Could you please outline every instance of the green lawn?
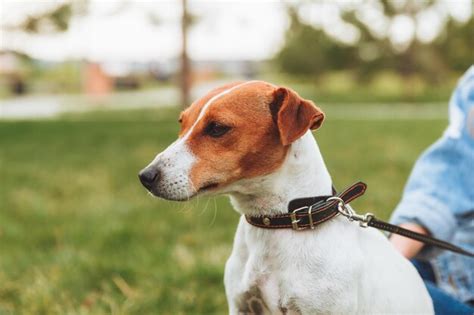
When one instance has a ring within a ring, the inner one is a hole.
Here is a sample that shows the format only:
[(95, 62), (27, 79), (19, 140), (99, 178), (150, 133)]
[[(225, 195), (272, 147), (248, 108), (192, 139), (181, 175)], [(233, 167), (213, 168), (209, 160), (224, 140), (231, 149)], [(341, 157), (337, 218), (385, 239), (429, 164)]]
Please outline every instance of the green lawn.
[[(137, 172), (174, 139), (177, 132), (177, 110), (168, 109), (77, 114), (53, 120), (22, 122), (0, 122), (0, 314), (225, 314), (227, 309), (222, 278), (225, 261), (230, 252), (238, 216), (224, 197), (213, 199), (199, 199), (189, 203), (168, 202), (150, 197), (138, 182)], [(330, 115), (323, 128), (315, 134), (337, 187), (341, 188), (359, 179), (369, 184), (367, 195), (354, 203), (360, 212), (371, 211), (386, 219), (396, 204), (412, 164), (421, 151), (440, 135), (446, 124), (444, 119), (365, 119), (340, 116), (333, 120)]]

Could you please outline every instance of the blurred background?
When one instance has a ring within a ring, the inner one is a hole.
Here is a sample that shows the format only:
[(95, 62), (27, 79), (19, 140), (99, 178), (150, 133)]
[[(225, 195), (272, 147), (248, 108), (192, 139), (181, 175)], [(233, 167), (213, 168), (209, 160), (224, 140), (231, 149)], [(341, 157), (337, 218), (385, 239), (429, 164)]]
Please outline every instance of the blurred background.
[(386, 219), (398, 200), (409, 172), (417, 156), (441, 134), (447, 123), (447, 102), (458, 79), (474, 61), (474, 21), (472, 0), (272, 1), (206, 1), (200, 0), (146, 1), (107, 0), (47, 1), (0, 0), (0, 314), (225, 314), (227, 309), (222, 281), (224, 264), (229, 253), (238, 217), (225, 198), (199, 198), (186, 204), (163, 201), (148, 196), (137, 180), (137, 172), (177, 137), (179, 112), (211, 88), (233, 80), (260, 79), (291, 87), (320, 106), (327, 114), (326, 124), (315, 134), (337, 188), (362, 180), (369, 184), (368, 194), (354, 204), (362, 212), (371, 211)]

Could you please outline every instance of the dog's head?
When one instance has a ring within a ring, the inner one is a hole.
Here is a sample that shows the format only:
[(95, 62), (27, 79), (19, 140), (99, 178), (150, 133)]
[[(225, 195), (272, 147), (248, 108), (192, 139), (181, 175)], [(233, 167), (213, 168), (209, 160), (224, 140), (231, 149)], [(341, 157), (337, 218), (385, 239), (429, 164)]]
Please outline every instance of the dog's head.
[(276, 86), (260, 81), (234, 83), (217, 88), (195, 102), (181, 114), (179, 120), (181, 127), (178, 139), (164, 151), (157, 155), (153, 161), (139, 173), (139, 178), (143, 185), (156, 196), (171, 200), (186, 200), (201, 192), (226, 193), (232, 192), (232, 184), (242, 180), (267, 175), (278, 169), (284, 161), (290, 145), (309, 130), (318, 128), (324, 120), (323, 112), (311, 102), (303, 99), (292, 90)]

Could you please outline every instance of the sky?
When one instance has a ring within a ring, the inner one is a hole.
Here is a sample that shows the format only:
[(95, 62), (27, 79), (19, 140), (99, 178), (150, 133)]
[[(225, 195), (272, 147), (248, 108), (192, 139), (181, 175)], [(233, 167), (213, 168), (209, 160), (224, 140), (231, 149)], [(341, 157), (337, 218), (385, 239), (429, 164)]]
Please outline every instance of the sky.
[[(181, 6), (178, 0), (162, 1), (90, 0), (88, 15), (73, 18), (67, 32), (53, 35), (32, 35), (16, 32), (6, 32), (3, 26), (16, 24), (29, 14), (33, 14), (46, 10), (60, 1), (40, 0), (0, 0), (0, 14), (2, 27), (0, 35), (0, 49), (15, 49), (25, 52), (34, 57), (47, 60), (57, 61), (72, 58), (85, 58), (95, 61), (129, 62), (164, 61), (178, 56), (181, 43), (180, 22)], [(234, 0), (230, 1), (188, 0), (190, 13), (198, 18), (196, 23), (189, 30), (189, 53), (191, 58), (198, 60), (213, 60), (246, 59), (257, 60), (271, 58), (283, 44), (285, 33), (289, 23), (284, 2), (278, 1), (270, 1)], [(405, 16), (400, 16), (390, 22), (378, 13), (376, 1), (346, 1), (342, 2), (324, 1), (302, 2), (299, 6), (299, 14), (304, 21), (315, 26), (324, 28), (326, 32), (344, 42), (351, 43), (358, 40), (358, 30), (341, 20), (338, 13), (346, 7), (356, 6), (361, 17), (366, 20), (373, 33), (382, 36), (389, 35), (393, 44), (401, 49), (415, 37), (428, 42), (434, 38), (443, 26), (443, 19), (450, 14), (459, 21), (467, 20), (472, 13), (472, 4), (470, 0), (447, 0), (438, 2), (434, 8), (417, 17), (414, 21)]]

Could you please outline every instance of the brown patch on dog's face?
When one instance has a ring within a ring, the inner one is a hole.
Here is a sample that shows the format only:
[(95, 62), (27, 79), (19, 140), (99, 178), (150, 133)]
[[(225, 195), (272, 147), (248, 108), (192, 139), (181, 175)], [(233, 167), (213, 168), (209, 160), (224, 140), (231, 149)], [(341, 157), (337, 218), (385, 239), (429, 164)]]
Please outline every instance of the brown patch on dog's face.
[(227, 84), (219, 87), (211, 91), (207, 94), (201, 98), (192, 103), (186, 110), (182, 112), (179, 118), (179, 121), (181, 125), (181, 129), (179, 133), (180, 137), (186, 134), (192, 126), (197, 119), (199, 115), (205, 104), (209, 101), (215, 96), (243, 82), (235, 82), (233, 83)]
[[(186, 134), (192, 128), (191, 133), (187, 135), (186, 144), (196, 159), (190, 173), (190, 179), (197, 190), (222, 187), (241, 179), (247, 179), (272, 173), (281, 166), (285, 159), (289, 144), (304, 134), (312, 125), (312, 114), (300, 105), (301, 98), (293, 92), (262, 82), (252, 82), (243, 85), (233, 84), (212, 92), (204, 98), (196, 102), (182, 114), (182, 127), (181, 136)], [(201, 112), (207, 102), (220, 93), (234, 86), (237, 87), (229, 93), (220, 96), (211, 102), (200, 117)], [(297, 130), (297, 134), (284, 131), (293, 129)], [(293, 121), (290, 116), (296, 117)]]
[(203, 99), (196, 101), (182, 116), (183, 123), (180, 135), (184, 135), (192, 129), (186, 140), (186, 144), (196, 159), (190, 173), (190, 179), (196, 189), (222, 187), (243, 178), (249, 178), (270, 173), (280, 166), (284, 159), (287, 149), (280, 142), (278, 129), (272, 118), (269, 105), (273, 98), (273, 93), (275, 89), (272, 85), (260, 82), (246, 84), (237, 88), (230, 93), (221, 96), (213, 101), (206, 109), (202, 117), (195, 123), (205, 104), (216, 95), (235, 85), (211, 93)]
[(214, 90), (194, 103), (180, 115), (181, 129), (178, 139), (152, 161), (139, 175), (142, 183), (154, 195), (172, 200), (187, 200), (201, 191), (227, 187), (231, 184), (242, 179), (248, 179), (269, 174), (276, 171), (284, 162), (290, 145), (306, 133), (308, 129), (320, 127), (324, 116), (321, 111), (309, 101), (304, 100), (291, 90), (282, 88), (260, 81), (253, 81), (244, 83), (233, 83)]
[(283, 145), (289, 145), (302, 136), (310, 129), (314, 130), (319, 128), (324, 120), (324, 113), (310, 101), (302, 99), (296, 92), (285, 88), (278, 88), (274, 93), (274, 100), (270, 106), (274, 119), (278, 126), (281, 141)]

